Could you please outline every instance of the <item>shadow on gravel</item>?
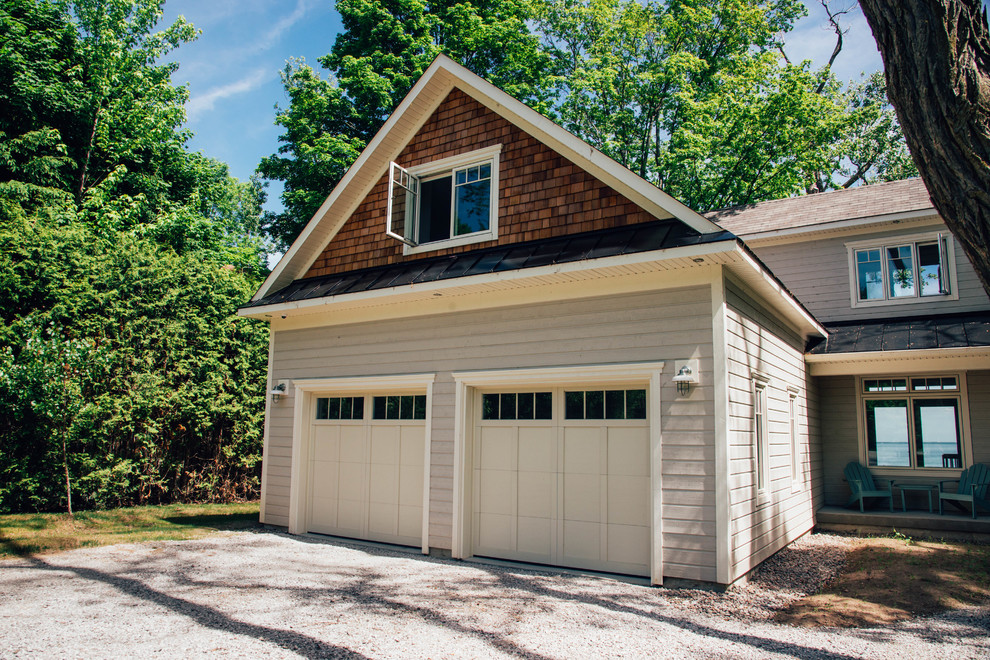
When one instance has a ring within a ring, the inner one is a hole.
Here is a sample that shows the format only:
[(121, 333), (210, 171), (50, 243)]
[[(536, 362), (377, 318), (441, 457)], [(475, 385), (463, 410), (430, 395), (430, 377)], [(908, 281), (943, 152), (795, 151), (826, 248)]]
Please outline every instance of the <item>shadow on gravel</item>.
[(338, 658), (350, 660), (366, 659), (365, 655), (346, 648), (326, 643), (312, 637), (292, 631), (264, 627), (232, 619), (219, 610), (182, 599), (154, 590), (138, 580), (119, 576), (87, 568), (68, 566), (54, 566), (36, 557), (27, 557), (28, 561), (37, 569), (61, 572), (69, 571), (85, 579), (107, 584), (126, 594), (169, 609), (192, 620), (205, 627), (265, 641), (297, 654), (305, 658)]

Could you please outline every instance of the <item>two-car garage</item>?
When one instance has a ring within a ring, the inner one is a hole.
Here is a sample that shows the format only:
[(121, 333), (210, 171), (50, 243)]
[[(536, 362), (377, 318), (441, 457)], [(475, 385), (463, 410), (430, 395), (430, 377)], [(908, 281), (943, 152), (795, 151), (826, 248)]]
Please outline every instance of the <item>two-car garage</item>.
[[(599, 382), (556, 383), (515, 386), (471, 386), (464, 380), (455, 416), (463, 415), (455, 434), (454, 519), (461, 532), (451, 551), (455, 557), (476, 556), (650, 577), (654, 563), (655, 436), (648, 412), (654, 408), (648, 381), (631, 383)], [(319, 380), (304, 384), (306, 392), (297, 410), (307, 446), (298, 466), (306, 475), (300, 494), (300, 531), (428, 548), (429, 521), (423, 515), (430, 508), (432, 375), (430, 382), (419, 388), (350, 388), (319, 389)]]

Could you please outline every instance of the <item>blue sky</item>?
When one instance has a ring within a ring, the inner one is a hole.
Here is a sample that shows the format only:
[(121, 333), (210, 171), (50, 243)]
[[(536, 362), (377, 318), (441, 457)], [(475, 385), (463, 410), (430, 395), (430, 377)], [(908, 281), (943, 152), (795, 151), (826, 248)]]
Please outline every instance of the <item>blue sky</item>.
[[(203, 32), (197, 41), (182, 46), (171, 56), (181, 64), (172, 81), (189, 86), (188, 126), (195, 134), (190, 148), (227, 163), (233, 175), (246, 181), (262, 158), (277, 151), (280, 128), (274, 124), (275, 105), (288, 105), (278, 74), (290, 58), (301, 58), (318, 68), (317, 57), (328, 53), (342, 24), (331, 0), (167, 0), (161, 27), (166, 27), (180, 14)], [(833, 6), (852, 7), (842, 24), (848, 28), (842, 53), (833, 68), (841, 80), (858, 79), (861, 73), (879, 70), (882, 64), (869, 28), (855, 1), (833, 2)], [(811, 13), (787, 37), (787, 55), (795, 62), (806, 59), (822, 65), (831, 54), (836, 39), (817, 2), (807, 2)], [(268, 208), (278, 208), (278, 186), (270, 186)]]

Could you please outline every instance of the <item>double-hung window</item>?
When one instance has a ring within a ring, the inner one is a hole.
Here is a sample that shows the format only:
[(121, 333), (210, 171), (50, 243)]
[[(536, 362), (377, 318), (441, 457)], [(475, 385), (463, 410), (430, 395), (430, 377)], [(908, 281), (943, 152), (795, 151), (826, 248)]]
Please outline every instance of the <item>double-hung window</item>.
[(500, 145), (405, 169), (394, 162), (390, 164), (386, 234), (406, 244), (406, 254), (497, 239), (497, 207), (498, 173)]
[(960, 381), (958, 376), (926, 376), (919, 377), (862, 378), (861, 386), (865, 431), (866, 457), (868, 466), (898, 468), (962, 468), (961, 404)]
[(852, 306), (914, 302), (940, 297), (954, 297), (951, 286), (952, 256), (951, 236), (945, 232), (920, 236), (907, 237), (880, 243), (857, 243), (849, 245), (853, 285)]

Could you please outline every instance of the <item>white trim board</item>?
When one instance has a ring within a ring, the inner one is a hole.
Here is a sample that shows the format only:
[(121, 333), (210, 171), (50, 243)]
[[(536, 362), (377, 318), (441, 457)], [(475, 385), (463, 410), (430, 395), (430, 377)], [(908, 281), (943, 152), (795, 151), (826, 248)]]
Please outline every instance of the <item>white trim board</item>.
[(919, 374), (934, 371), (966, 371), (990, 369), (990, 347), (970, 347), (966, 348), (955, 348), (865, 352), (818, 355), (806, 353), (805, 358), (811, 376), (891, 374)]

